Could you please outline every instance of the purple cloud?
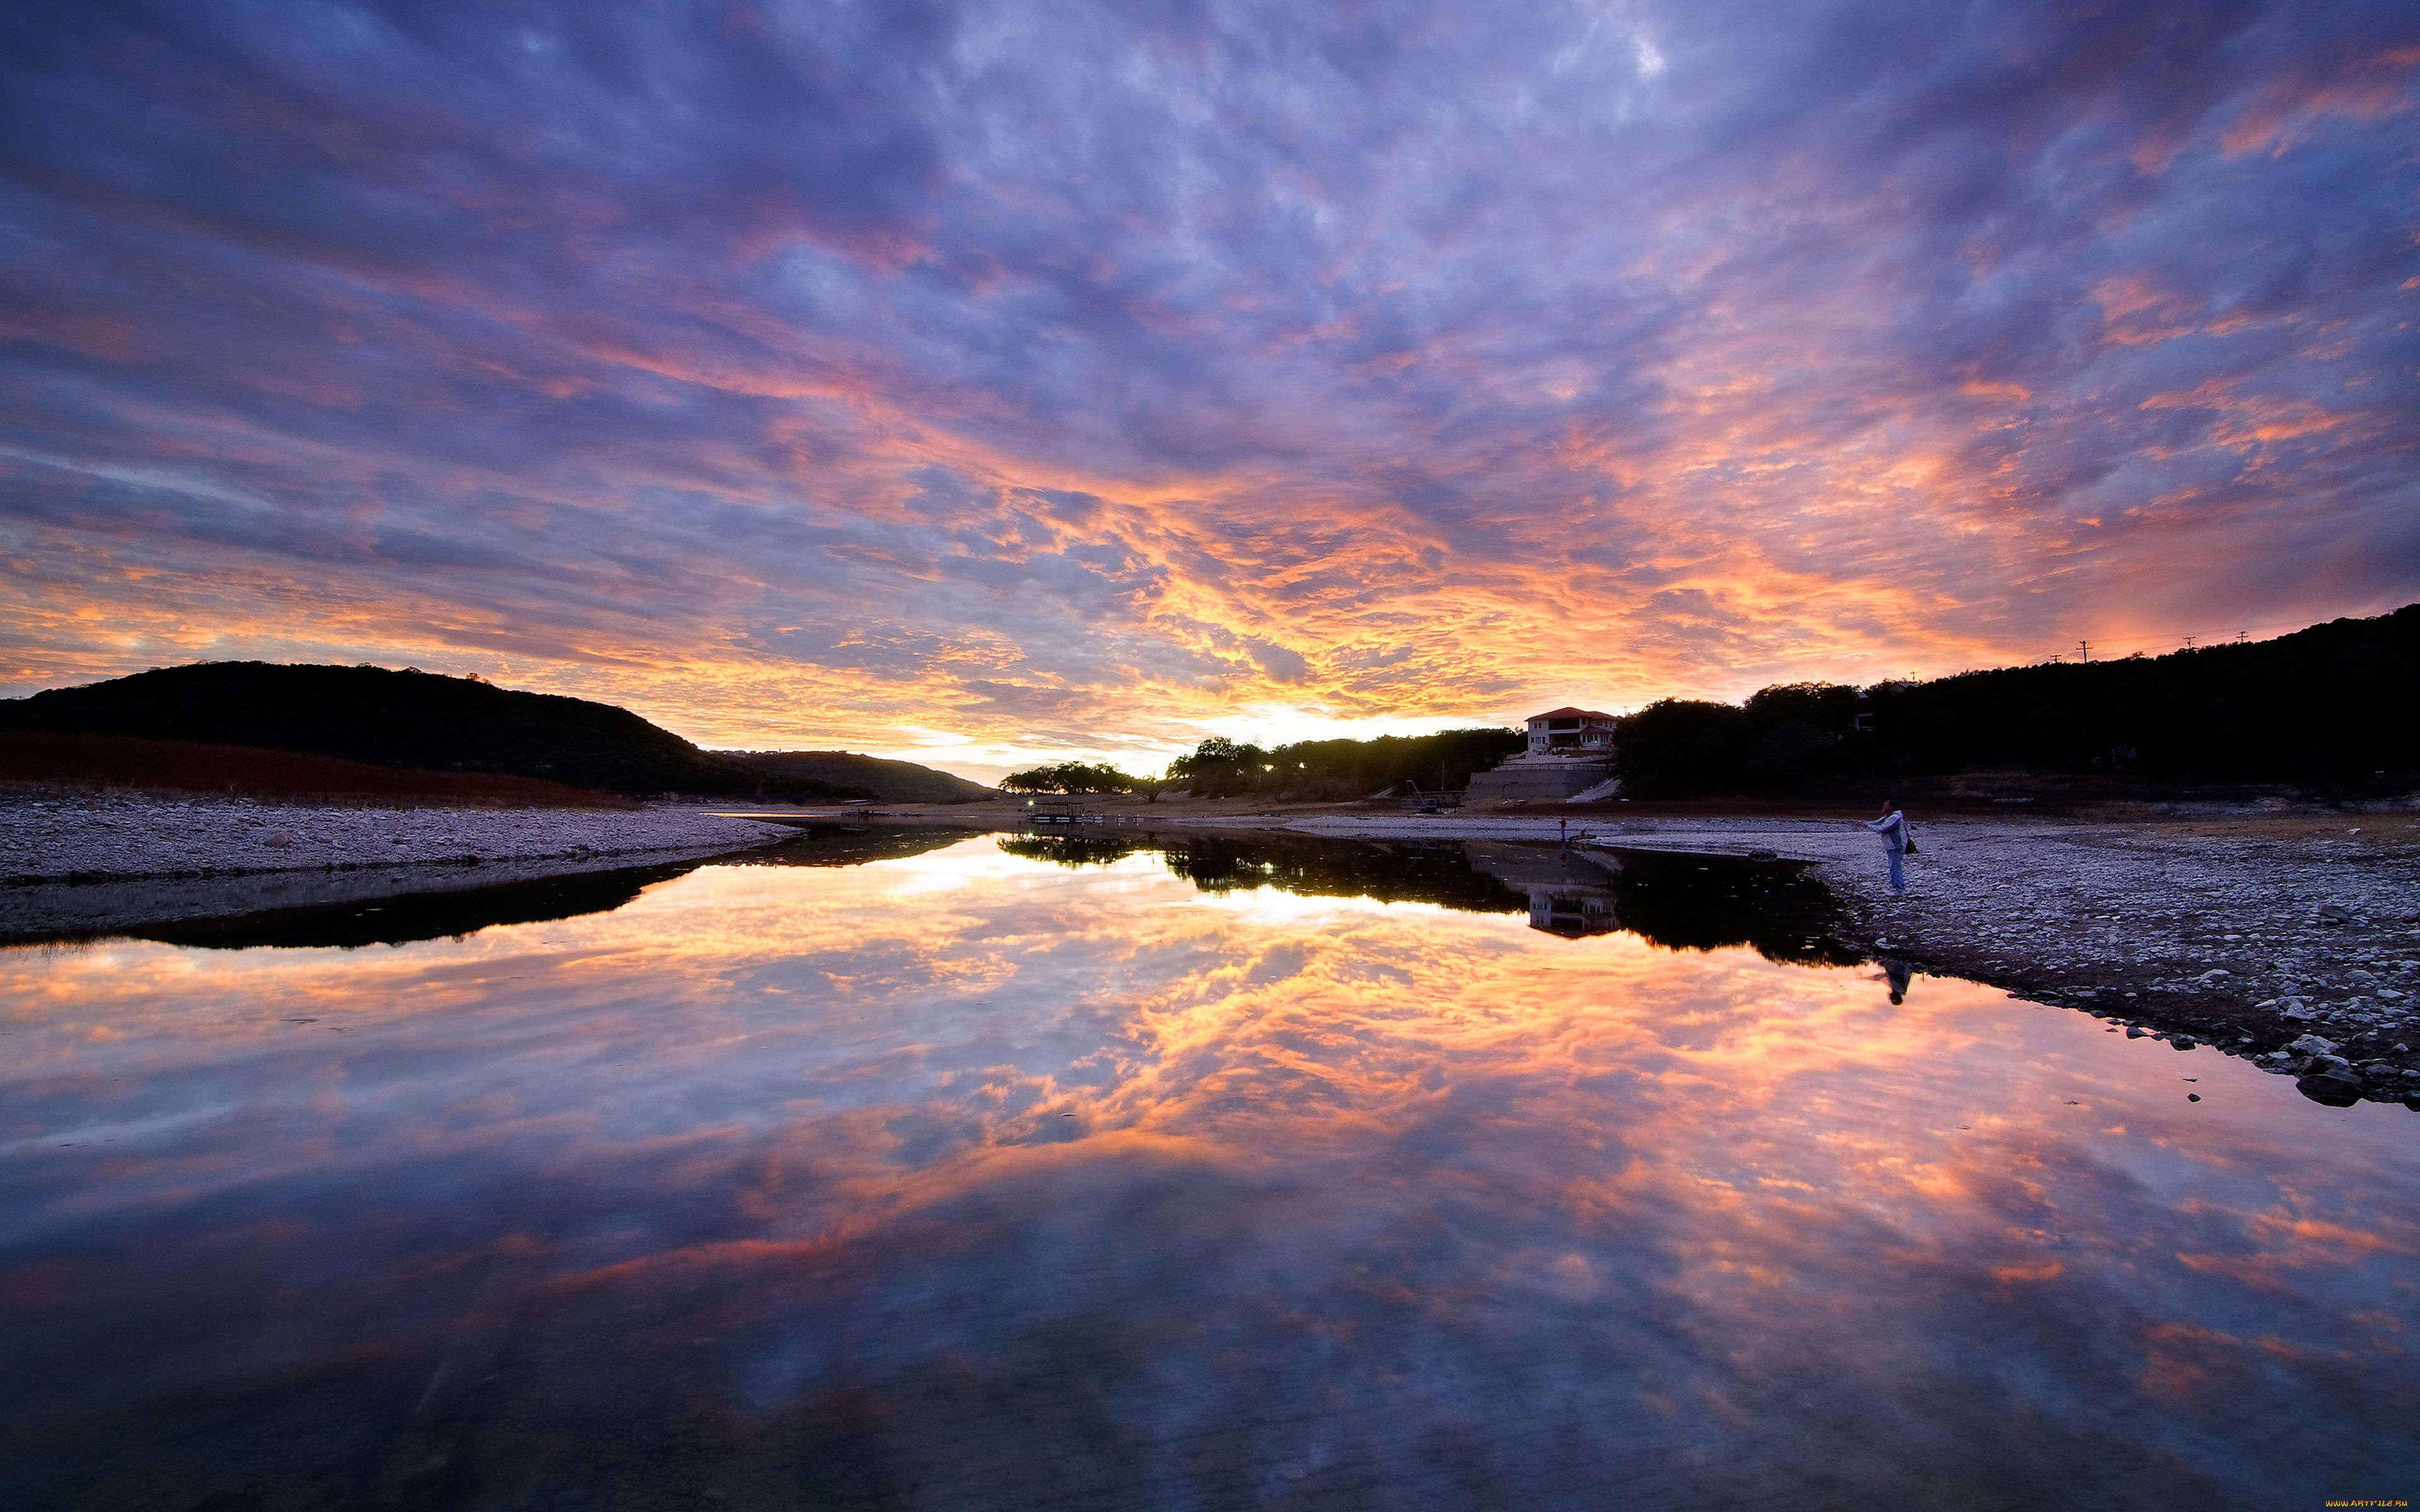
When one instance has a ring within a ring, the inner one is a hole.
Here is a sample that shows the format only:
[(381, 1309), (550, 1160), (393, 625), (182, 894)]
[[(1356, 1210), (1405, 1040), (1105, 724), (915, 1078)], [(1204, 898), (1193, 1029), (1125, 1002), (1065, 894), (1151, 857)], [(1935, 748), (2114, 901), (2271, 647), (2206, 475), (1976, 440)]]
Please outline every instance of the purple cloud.
[(2218, 633), (2390, 607), (2420, 594), (2420, 340), (2412, 332), (2420, 19), (2394, 5), (2052, 8), (1653, 6), (1300, 8), (330, 6), (299, 11), (120, 4), (19, 7), (0, 37), (0, 538), (12, 563), (0, 652), (18, 688), (226, 652), (409, 660), (620, 699), (706, 740), (878, 743), (894, 723), (1042, 746), (1178, 740), (1222, 709), (1276, 702), (1343, 716), (1505, 717), (1540, 697), (1619, 703), (1806, 675), (1867, 676), (2033, 656), (2069, 641)]

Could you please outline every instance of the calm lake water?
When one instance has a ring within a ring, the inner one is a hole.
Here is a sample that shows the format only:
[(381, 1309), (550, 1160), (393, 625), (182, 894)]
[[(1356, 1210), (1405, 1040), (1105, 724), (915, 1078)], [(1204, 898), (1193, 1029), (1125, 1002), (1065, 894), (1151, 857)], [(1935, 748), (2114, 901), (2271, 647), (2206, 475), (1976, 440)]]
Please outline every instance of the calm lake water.
[(1822, 895), (1785, 869), (1523, 848), (1024, 841), (927, 833), (817, 837), (771, 856), (160, 932), (160, 938), (0, 951), (0, 1505), (15, 1508), (1622, 1506), (2283, 1507), (2420, 1493), (2420, 1116), (2392, 1105), (2325, 1109), (2234, 1059), (2173, 1048), (1971, 984), (1918, 977), (1895, 1007), (1887, 974), (1828, 943)]

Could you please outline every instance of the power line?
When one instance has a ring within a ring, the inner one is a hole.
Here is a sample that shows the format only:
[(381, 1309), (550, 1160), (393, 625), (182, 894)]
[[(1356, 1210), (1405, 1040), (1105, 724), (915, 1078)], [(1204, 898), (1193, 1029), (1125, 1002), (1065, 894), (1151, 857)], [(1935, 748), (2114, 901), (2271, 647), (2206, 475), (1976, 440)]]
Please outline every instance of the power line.
[(2150, 635), (2118, 639), (2098, 638), (2074, 642), (2076, 653), (2054, 653), (2046, 659), (2063, 663), (2070, 654), (2081, 654), (2087, 648), (2101, 650), (2105, 661), (2114, 654), (2150, 647), (2174, 646), (2179, 649), (2203, 649), (2222, 643), (2245, 643), (2254, 634), (2310, 628), (2312, 622), (2298, 621), (2238, 627), (2219, 632), (2197, 631), (2189, 633)]

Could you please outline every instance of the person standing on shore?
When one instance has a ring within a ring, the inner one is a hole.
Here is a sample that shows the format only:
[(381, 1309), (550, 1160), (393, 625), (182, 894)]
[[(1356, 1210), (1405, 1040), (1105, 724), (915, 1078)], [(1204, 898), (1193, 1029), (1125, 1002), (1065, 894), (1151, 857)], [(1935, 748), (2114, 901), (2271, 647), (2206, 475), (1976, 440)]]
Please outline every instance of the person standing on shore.
[(1894, 896), (1902, 895), (1906, 889), (1903, 867), (1903, 854), (1913, 846), (1912, 834), (1895, 798), (1885, 798), (1882, 817), (1865, 823), (1865, 827), (1880, 836), (1887, 858), (1890, 892)]

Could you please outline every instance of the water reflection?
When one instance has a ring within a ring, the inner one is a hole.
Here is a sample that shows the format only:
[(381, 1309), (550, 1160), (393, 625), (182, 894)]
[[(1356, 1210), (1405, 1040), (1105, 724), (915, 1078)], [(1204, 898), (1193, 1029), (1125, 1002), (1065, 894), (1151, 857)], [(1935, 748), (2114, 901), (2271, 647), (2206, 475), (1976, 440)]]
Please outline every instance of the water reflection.
[[(1799, 863), (1499, 841), (1352, 841), (1268, 835), (1141, 837), (1020, 835), (995, 841), (1007, 854), (1071, 868), (1106, 866), (1149, 855), (1208, 892), (1268, 887), (1301, 895), (1427, 903), (1482, 914), (1526, 910), (1533, 929), (1572, 938), (1627, 927), (1669, 949), (1711, 949), (1748, 943), (1772, 959), (1847, 964), (1856, 955), (1829, 935), (1838, 918), (1838, 906)], [(721, 856), (619, 867), (436, 892), (418, 892), (140, 926), (124, 932), (134, 938), (211, 949), (392, 946), (466, 934), (499, 925), (546, 922), (620, 908), (648, 887), (710, 865), (845, 867), (918, 855), (964, 842), (968, 832), (938, 827), (814, 824), (791, 841)]]
[[(123, 932), (132, 937), (202, 948), (223, 949), (392, 946), (466, 934), (497, 925), (546, 922), (620, 908), (651, 886), (689, 873), (708, 862), (695, 858), (562, 874), (444, 891), (426, 891), (142, 926)], [(826, 825), (804, 829), (797, 839), (713, 859), (717, 865), (848, 867), (876, 859), (918, 855), (965, 841), (965, 832), (944, 828)]]
[(1495, 911), (1258, 884), (1378, 867), (1368, 856), (1142, 850), (1054, 868), (978, 839), (850, 868), (714, 865), (646, 886), (623, 907), (380, 949), (207, 951), (140, 941), (0, 954), (0, 1504), (31, 1506), (1943, 1504), (2271, 1506), (2409, 1490), (2419, 1386), (2407, 1335), (2420, 1180), (2399, 1108), (2319, 1109), (2282, 1080), (1943, 980), (1894, 1009), (1863, 972), (1784, 964), (1745, 949), (1666, 949), (1633, 931), (1668, 877), (1607, 871), (1622, 931), (1564, 939), (1526, 928), (1524, 900), (1470, 856), (1409, 857), (1407, 887), (1496, 887)]
[(1575, 854), (1567, 846), (1524, 845), (1501, 841), (1476, 841), (1466, 844), (1474, 867), (1527, 897), (1529, 927), (1571, 938), (1609, 933), (1620, 927), (1618, 891), (1623, 868), (1618, 856), (1604, 850)]
[(1136, 856), (1158, 856), (1171, 872), (1212, 892), (1264, 887), (1313, 897), (1357, 897), (1390, 903), (1418, 902), (1481, 913), (1526, 912), (1534, 930), (1574, 938), (1628, 929), (1666, 948), (1707, 949), (1746, 944), (1772, 960), (1847, 964), (1857, 955), (1831, 935), (1840, 918), (1837, 903), (1802, 863), (1527, 842), (1429, 841), (1354, 841), (1265, 835), (1218, 836), (1027, 836), (998, 841), (1010, 854), (1068, 867), (1108, 866)]
[(1903, 1003), (1910, 988), (1913, 973), (1911, 964), (1897, 957), (1885, 957), (1882, 962), (1883, 979), (1888, 985), (1890, 1002), (1895, 1005)]

